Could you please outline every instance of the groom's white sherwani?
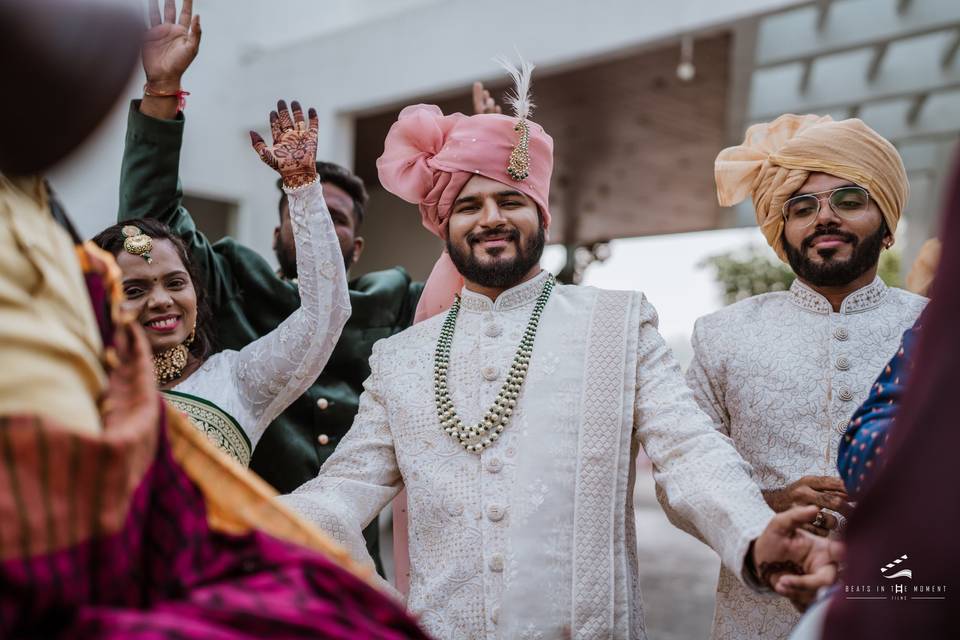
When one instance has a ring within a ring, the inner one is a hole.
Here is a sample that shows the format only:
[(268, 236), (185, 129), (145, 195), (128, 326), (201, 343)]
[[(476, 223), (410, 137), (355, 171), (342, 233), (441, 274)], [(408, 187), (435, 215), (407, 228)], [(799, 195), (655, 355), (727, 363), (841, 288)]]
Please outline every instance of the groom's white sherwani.
[[(668, 347), (657, 332), (656, 312), (640, 293), (556, 285), (542, 316), (529, 371), (511, 422), (500, 440), (479, 454), (466, 452), (442, 430), (434, 404), (434, 353), (443, 317), (435, 317), (376, 344), (355, 423), (317, 477), (283, 500), (343, 543), (360, 559), (368, 560), (361, 530), (404, 486), (408, 491), (411, 576), (409, 607), (436, 638), (643, 638), (644, 632), (636, 553), (633, 505), (635, 456), (642, 445), (653, 462), (655, 478), (673, 509), (694, 523), (727, 565), (740, 576), (749, 542), (758, 537), (772, 516), (750, 476), (749, 467), (696, 404)], [(501, 294), (495, 302), (465, 289), (454, 336), (448, 380), (456, 410), (465, 422), (478, 421), (495, 398), (547, 276), (543, 274)]]

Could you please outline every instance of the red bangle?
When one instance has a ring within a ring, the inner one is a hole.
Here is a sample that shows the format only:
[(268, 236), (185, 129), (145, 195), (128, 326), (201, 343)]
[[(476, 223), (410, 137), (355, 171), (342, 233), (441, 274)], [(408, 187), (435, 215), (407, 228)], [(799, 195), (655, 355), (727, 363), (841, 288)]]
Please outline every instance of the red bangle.
[(143, 89), (144, 95), (152, 97), (176, 97), (178, 100), (178, 111), (184, 111), (186, 104), (185, 96), (191, 95), (189, 92), (181, 89), (173, 93), (163, 93), (150, 90), (149, 83), (145, 83)]

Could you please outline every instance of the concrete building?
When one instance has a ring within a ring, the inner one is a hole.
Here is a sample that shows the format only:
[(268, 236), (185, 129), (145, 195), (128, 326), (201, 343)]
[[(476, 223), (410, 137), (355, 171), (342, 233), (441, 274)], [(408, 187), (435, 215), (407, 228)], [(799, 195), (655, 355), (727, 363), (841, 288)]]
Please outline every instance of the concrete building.
[[(201, 54), (183, 81), (190, 95), (182, 174), (191, 207), (212, 235), (228, 233), (269, 255), (277, 195), (272, 176), (248, 147), (247, 129), (266, 131), (266, 115), (278, 98), (296, 99), (319, 110), (321, 156), (352, 167), (369, 182), (373, 202), (364, 233), (369, 243), (357, 273), (403, 263), (416, 278), (425, 276), (440, 246), (416, 224), (416, 211), (378, 188), (374, 163), (387, 129), (401, 106), (417, 101), (438, 103), (445, 109), (469, 111), (469, 83), (480, 78), (497, 91), (505, 87), (504, 76), (491, 58), (516, 51), (537, 64), (534, 80), (535, 116), (556, 138), (557, 163), (552, 190), (552, 240), (575, 248), (613, 238), (718, 228), (753, 222), (749, 204), (731, 212), (715, 206), (711, 163), (719, 148), (739, 141), (746, 125), (786, 112), (828, 113), (836, 117), (859, 116), (897, 143), (907, 163), (912, 185), (905, 264), (921, 241), (933, 232), (942, 184), (960, 129), (960, 4), (953, 0), (677, 0), (670, 2), (611, 0), (528, 0), (524, 2), (447, 0), (291, 0), (281, 3), (196, 0), (205, 27)], [(92, 234), (113, 221), (126, 106), (120, 103), (95, 140), (51, 177), (85, 233)], [(140, 94), (141, 78), (131, 81), (129, 96)]]

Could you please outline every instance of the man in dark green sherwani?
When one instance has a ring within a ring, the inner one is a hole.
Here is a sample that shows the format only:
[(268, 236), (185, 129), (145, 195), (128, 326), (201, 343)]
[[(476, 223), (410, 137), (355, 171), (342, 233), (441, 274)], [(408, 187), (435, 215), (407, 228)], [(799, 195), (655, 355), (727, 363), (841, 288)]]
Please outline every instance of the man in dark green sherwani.
[[(228, 237), (212, 244), (196, 227), (188, 211), (181, 206), (182, 192), (178, 176), (180, 153), (185, 119), (178, 107), (180, 79), (199, 49), (186, 38), (187, 27), (172, 23), (168, 39), (144, 44), (143, 59), (147, 80), (144, 100), (131, 103), (122, 168), (118, 221), (142, 217), (163, 221), (182, 237), (203, 275), (215, 321), (217, 349), (239, 349), (273, 330), (301, 305), (295, 275), (295, 251), (285, 201), (280, 203), (280, 224), (275, 233), (275, 247), (281, 268), (277, 273), (260, 254)], [(374, 342), (410, 326), (423, 284), (413, 282), (402, 267), (367, 274), (349, 282), (352, 314), (328, 363), (317, 381), (269, 427), (254, 452), (250, 467), (283, 494), (316, 476), (320, 467), (350, 427), (356, 413), (363, 382), (370, 374), (368, 361)], [(318, 163), (324, 194), (334, 222), (348, 268), (358, 257), (363, 243), (358, 233), (366, 198), (362, 181), (345, 169), (326, 163)], [(365, 531), (369, 549), (379, 565), (376, 520)]]

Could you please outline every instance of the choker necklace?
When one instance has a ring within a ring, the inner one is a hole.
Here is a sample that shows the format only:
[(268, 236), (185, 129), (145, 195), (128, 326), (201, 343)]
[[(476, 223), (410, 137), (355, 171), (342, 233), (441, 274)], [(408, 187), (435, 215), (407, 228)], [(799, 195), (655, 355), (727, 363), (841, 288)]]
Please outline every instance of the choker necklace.
[(180, 377), (187, 364), (188, 358), (188, 350), (185, 344), (180, 344), (153, 356), (153, 364), (155, 377), (158, 385), (164, 385)]
[(457, 296), (443, 323), (435, 354), (434, 382), (435, 386), (435, 401), (438, 417), (445, 432), (460, 443), (468, 452), (479, 453), (496, 442), (509, 422), (518, 396), (527, 374), (535, 336), (543, 310), (555, 285), (554, 277), (549, 275), (537, 300), (505, 381), (491, 407), (486, 412), (481, 422), (474, 425), (465, 425), (456, 412), (448, 388), (447, 379), (452, 341), (457, 318), (461, 304), (461, 297)]

